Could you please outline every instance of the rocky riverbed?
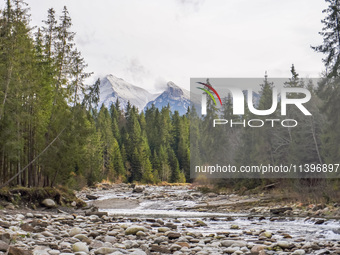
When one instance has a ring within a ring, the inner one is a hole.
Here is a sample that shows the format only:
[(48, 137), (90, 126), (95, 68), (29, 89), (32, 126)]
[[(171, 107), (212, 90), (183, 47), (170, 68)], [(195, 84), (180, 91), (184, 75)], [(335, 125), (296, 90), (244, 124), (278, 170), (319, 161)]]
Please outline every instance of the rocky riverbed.
[(150, 186), (108, 185), (99, 185), (96, 189), (87, 189), (76, 194), (90, 205), (84, 209), (65, 210), (56, 208), (39, 210), (10, 209), (2, 210), (0, 214), (0, 254), (28, 255), (33, 253), (38, 255), (103, 254), (267, 254), (340, 254), (340, 223), (336, 218), (340, 210), (336, 206), (285, 204), (276, 205), (268, 202), (269, 198), (265, 196), (254, 197), (207, 193), (203, 194), (190, 186), (160, 187)]

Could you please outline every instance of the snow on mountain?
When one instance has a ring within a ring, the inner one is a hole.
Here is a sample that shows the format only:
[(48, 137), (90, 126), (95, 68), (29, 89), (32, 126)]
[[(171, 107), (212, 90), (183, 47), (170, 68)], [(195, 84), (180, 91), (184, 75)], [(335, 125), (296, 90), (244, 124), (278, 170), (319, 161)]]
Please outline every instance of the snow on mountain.
[(146, 104), (150, 101), (154, 100), (159, 94), (151, 94), (146, 90), (142, 88), (133, 85), (127, 82), (120, 78), (118, 78), (112, 75), (108, 75), (101, 80), (100, 87), (100, 97), (99, 108), (104, 104), (109, 109), (110, 105), (115, 103), (118, 98), (122, 108), (123, 108), (127, 105), (128, 101), (133, 105), (137, 107), (139, 110), (143, 110)]
[(189, 107), (190, 105), (190, 92), (182, 88), (181, 88), (172, 82), (171, 81), (167, 83), (167, 87), (165, 91), (156, 98), (148, 103), (145, 107), (145, 109), (151, 107), (153, 103), (154, 104), (156, 108), (161, 109), (161, 108), (167, 106), (169, 103), (171, 111), (173, 112), (177, 110), (181, 116), (187, 112), (188, 105)]

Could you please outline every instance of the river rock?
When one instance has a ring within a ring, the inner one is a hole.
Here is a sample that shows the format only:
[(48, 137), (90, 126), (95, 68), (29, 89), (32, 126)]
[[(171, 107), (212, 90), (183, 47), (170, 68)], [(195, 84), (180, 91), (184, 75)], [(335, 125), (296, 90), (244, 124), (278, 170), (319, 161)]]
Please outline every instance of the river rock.
[(97, 196), (90, 194), (86, 194), (86, 198), (89, 200), (94, 200), (98, 199), (98, 196)]
[(54, 237), (54, 233), (53, 235), (52, 233), (48, 231), (44, 231), (40, 233), (46, 237)]
[(8, 233), (0, 233), (0, 240), (8, 244), (9, 244), (11, 239), (11, 235)]
[(141, 193), (146, 189), (142, 186), (137, 186), (133, 189), (133, 193)]
[(33, 255), (32, 251), (26, 250), (25, 250), (11, 246), (9, 248), (8, 255)]
[(265, 249), (267, 247), (264, 245), (257, 244), (255, 245), (251, 248), (251, 253), (253, 253), (257, 254), (261, 251)]
[(143, 231), (138, 231), (136, 234), (136, 236), (141, 237), (147, 236), (147, 234)]
[(150, 251), (153, 252), (157, 252), (161, 254), (170, 254), (172, 253), (166, 246), (158, 245), (151, 244), (150, 247)]
[(233, 254), (241, 248), (237, 247), (226, 247), (228, 248), (224, 249), (224, 252), (230, 254), (232, 254), (233, 252)]
[(92, 243), (91, 242), (91, 241), (86, 235), (82, 234), (78, 234), (74, 236), (75, 239), (76, 237), (79, 241), (84, 242), (88, 244)]
[(171, 222), (167, 222), (165, 225), (165, 227), (167, 227), (173, 229), (177, 229), (177, 225)]
[(89, 249), (85, 242), (76, 242), (78, 243), (73, 244), (72, 249), (75, 252), (83, 252), (88, 253), (89, 251)]
[(315, 221), (315, 225), (319, 225), (323, 224), (326, 220), (324, 219), (319, 219)]
[(69, 234), (72, 238), (74, 236), (82, 233), (82, 229), (78, 227), (76, 227), (72, 228), (69, 232)]
[(9, 247), (9, 245), (5, 242), (0, 240), (0, 251), (7, 252), (7, 251)]
[(182, 247), (185, 247), (190, 248), (190, 247), (189, 243), (185, 242), (176, 242), (176, 244)]
[(234, 224), (235, 225), (231, 225), (230, 229), (239, 229), (240, 227), (239, 226)]
[(42, 201), (42, 205), (43, 205), (48, 208), (52, 208), (56, 207), (56, 203), (51, 199), (46, 199)]
[(115, 243), (117, 239), (115, 238), (117, 237), (111, 236), (105, 236), (104, 239), (105, 242), (108, 243)]
[(147, 232), (147, 229), (145, 227), (141, 226), (134, 225), (129, 227), (125, 230), (125, 235), (137, 235), (135, 234), (139, 231)]
[(17, 221), (21, 221), (25, 219), (25, 216), (22, 214), (17, 214), (15, 220)]
[(197, 220), (195, 224), (199, 226), (206, 226), (208, 225), (204, 222), (200, 220), (198, 220), (198, 222)]
[(292, 211), (292, 208), (290, 207), (280, 207), (282, 208), (278, 208), (270, 209), (270, 213), (275, 214), (281, 214), (287, 211)]
[(44, 246), (36, 246), (33, 250), (33, 255), (48, 255), (51, 254), (47, 251), (51, 250), (50, 247)]
[(172, 251), (172, 252), (180, 250), (180, 249), (183, 247), (177, 244), (174, 244), (170, 246), (170, 251)]
[(135, 250), (131, 253), (129, 254), (134, 255), (147, 255), (144, 251), (140, 249), (137, 249)]
[(169, 232), (168, 231), (167, 236), (170, 240), (179, 238), (181, 235), (180, 233), (176, 232)]
[(118, 250), (115, 248), (106, 247), (102, 247), (97, 249), (93, 252), (96, 254), (109, 254), (114, 252)]
[(280, 247), (286, 249), (284, 248), (289, 248), (293, 245), (292, 244), (286, 241), (278, 241), (277, 243), (278, 247), (279, 245)]
[(245, 241), (237, 240), (223, 240), (225, 241), (221, 241), (221, 245), (225, 247), (235, 246), (239, 247), (243, 247), (247, 246), (247, 243)]
[(60, 253), (60, 251), (58, 250), (48, 250), (48, 253), (51, 255), (59, 255)]
[(293, 255), (304, 255), (305, 254), (305, 250), (301, 249), (297, 249), (299, 250), (295, 250), (292, 254)]
[(154, 243), (157, 244), (161, 244), (159, 243), (166, 242), (168, 239), (166, 237), (162, 236), (161, 237), (157, 237), (154, 239)]
[(164, 233), (170, 231), (170, 228), (166, 227), (162, 227), (158, 228), (158, 230), (159, 233)]
[(127, 248), (125, 249), (138, 248), (139, 246), (139, 245), (136, 241), (126, 240), (127, 241), (123, 241), (122, 244)]

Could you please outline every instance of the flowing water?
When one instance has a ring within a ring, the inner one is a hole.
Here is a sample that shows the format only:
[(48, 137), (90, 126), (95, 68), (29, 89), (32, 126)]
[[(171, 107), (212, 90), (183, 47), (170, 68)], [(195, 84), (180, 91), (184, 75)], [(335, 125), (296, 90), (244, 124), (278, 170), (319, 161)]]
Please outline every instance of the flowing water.
[[(167, 194), (166, 198), (143, 199), (137, 208), (133, 209), (106, 209), (100, 211), (107, 211), (110, 215), (115, 216), (145, 218), (151, 218), (172, 219), (170, 220), (178, 219), (178, 229), (183, 228), (183, 223), (194, 224), (198, 219), (203, 221), (208, 225), (193, 229), (196, 231), (206, 234), (224, 232), (228, 232), (232, 234), (244, 234), (245, 231), (260, 231), (264, 230), (274, 233), (273, 238), (279, 240), (283, 240), (283, 235), (289, 235), (295, 240), (301, 238), (307, 241), (312, 241), (316, 240), (323, 241), (340, 241), (340, 224), (339, 220), (328, 220), (324, 223), (320, 225), (315, 225), (316, 220), (296, 217), (279, 217), (275, 220), (271, 222), (270, 217), (264, 217), (256, 216), (245, 213), (226, 213), (200, 212), (191, 208), (202, 202), (200, 198), (193, 200), (182, 199), (191, 191), (182, 187), (147, 187), (144, 194), (121, 191), (116, 191), (99, 194), (98, 200), (104, 200), (113, 198), (128, 199), (140, 199), (145, 193), (150, 194)], [(231, 229), (231, 225), (237, 225), (240, 229)]]

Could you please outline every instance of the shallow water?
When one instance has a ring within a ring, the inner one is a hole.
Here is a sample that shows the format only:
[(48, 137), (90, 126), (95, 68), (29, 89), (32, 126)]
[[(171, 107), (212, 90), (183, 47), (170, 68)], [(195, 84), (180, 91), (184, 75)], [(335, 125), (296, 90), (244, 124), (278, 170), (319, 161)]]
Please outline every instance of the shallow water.
[[(304, 218), (282, 217), (274, 221), (270, 221), (269, 217), (263, 220), (256, 217), (249, 219), (247, 214), (203, 212), (198, 212), (190, 209), (200, 202), (180, 199), (182, 195), (189, 191), (180, 187), (147, 187), (146, 192), (150, 194), (166, 192), (171, 198), (147, 200), (143, 202), (136, 209), (106, 209), (100, 211), (107, 211), (109, 215), (116, 216), (146, 218), (178, 219), (182, 222), (177, 225), (180, 230), (183, 223), (188, 223), (192, 224), (199, 219), (204, 221), (208, 226), (195, 228), (188, 231), (200, 232), (204, 234), (208, 234), (222, 232), (226, 232), (238, 234), (243, 234), (243, 231), (255, 230), (259, 231), (264, 230), (274, 233), (273, 238), (284, 241), (283, 234), (289, 234), (295, 240), (300, 238), (306, 241), (340, 241), (340, 222), (337, 220), (328, 220), (324, 223), (316, 226), (314, 220), (305, 220)], [(130, 192), (114, 192), (112, 193), (107, 193), (98, 199), (101, 200), (112, 198), (119, 198), (132, 197), (137, 198), (143, 195)], [(238, 225), (239, 229), (231, 229), (231, 225)], [(176, 210), (176, 208), (186, 208), (186, 210)], [(253, 237), (249, 235), (249, 240)], [(232, 216), (232, 221), (229, 220)], [(176, 198), (178, 194), (178, 201)]]

